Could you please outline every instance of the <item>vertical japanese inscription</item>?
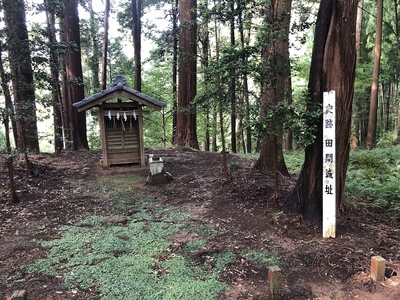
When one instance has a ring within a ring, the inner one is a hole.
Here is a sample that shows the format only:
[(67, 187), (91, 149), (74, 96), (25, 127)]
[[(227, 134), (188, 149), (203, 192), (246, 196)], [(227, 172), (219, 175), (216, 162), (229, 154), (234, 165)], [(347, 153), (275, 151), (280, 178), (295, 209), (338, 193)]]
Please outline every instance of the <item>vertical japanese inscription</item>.
[(328, 92), (324, 92), (323, 97), (323, 237), (335, 237), (336, 225), (336, 202), (335, 179), (335, 159), (336, 161), (335, 145), (335, 91)]

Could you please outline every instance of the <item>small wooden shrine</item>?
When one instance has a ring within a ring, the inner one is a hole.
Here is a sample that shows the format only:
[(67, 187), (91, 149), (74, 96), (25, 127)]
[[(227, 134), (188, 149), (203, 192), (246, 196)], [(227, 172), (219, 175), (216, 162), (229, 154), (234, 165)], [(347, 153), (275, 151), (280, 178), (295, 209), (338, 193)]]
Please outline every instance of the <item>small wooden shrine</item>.
[(165, 106), (164, 102), (159, 101), (128, 87), (125, 78), (119, 75), (114, 78), (110, 87), (100, 92), (73, 104), (73, 107), (77, 108), (79, 112), (87, 110), (94, 107), (98, 107), (98, 115), (99, 119), (101, 144), (103, 155), (102, 166), (107, 167), (118, 164), (139, 163), (141, 166), (145, 164), (144, 142), (143, 131), (143, 114), (146, 112), (141, 109), (145, 106), (158, 110)]

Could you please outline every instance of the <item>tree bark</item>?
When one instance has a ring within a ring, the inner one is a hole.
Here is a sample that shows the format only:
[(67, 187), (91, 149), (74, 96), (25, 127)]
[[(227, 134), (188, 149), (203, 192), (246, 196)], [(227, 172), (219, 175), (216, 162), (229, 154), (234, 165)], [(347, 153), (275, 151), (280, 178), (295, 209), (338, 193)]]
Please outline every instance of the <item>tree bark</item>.
[[(206, 85), (208, 80), (207, 71), (209, 67), (210, 40), (209, 39), (210, 34), (209, 33), (209, 26), (210, 18), (205, 13), (201, 25), (201, 29), (199, 33), (199, 40), (201, 44), (201, 50), (202, 48), (201, 57), (201, 66), (202, 70), (201, 72), (203, 75), (202, 82)], [(203, 142), (203, 150), (210, 151), (211, 147), (211, 131), (212, 127), (211, 126), (212, 122), (211, 115), (211, 102), (208, 106), (207, 104), (205, 110), (205, 132)], [(203, 8), (207, 13), (208, 9), (208, 0), (204, 0), (202, 3)]]
[(19, 199), (16, 193), (16, 190), (14, 176), (14, 168), (13, 163), (14, 159), (11, 150), (10, 136), (9, 123), (9, 116), (7, 112), (3, 115), (3, 121), (5, 129), (5, 136), (7, 152), (6, 164), (8, 168), (9, 186), (9, 202), (13, 204), (19, 203)]
[(372, 78), (371, 93), (369, 113), (368, 122), (368, 127), (366, 145), (367, 149), (371, 149), (374, 147), (376, 135), (377, 121), (378, 100), (379, 84), (380, 61), (381, 55), (382, 31), (383, 7), (383, 0), (377, 0), (377, 10), (376, 29), (376, 33), (374, 51), (374, 64)]
[(177, 89), (178, 83), (177, 78), (178, 80), (178, 44), (179, 28), (178, 24), (179, 8), (179, 0), (174, 0), (172, 5), (173, 31), (173, 51), (172, 74), (172, 85), (173, 107), (173, 124), (172, 129), (173, 127), (172, 138), (172, 143), (174, 143), (175, 134), (176, 130), (177, 122), (177, 99), (178, 93)]
[[(286, 130), (285, 137), (285, 150), (287, 150), (289, 151), (293, 149), (293, 132), (290, 128)], [(293, 102), (291, 90), (292, 90), (292, 85), (291, 76), (290, 76), (288, 77), (287, 78), (287, 88), (288, 86), (287, 101), (288, 105), (292, 105), (292, 101)], [(290, 69), (290, 62), (289, 60), (289, 66), (288, 66)], [(290, 72), (290, 71), (291, 70), (287, 71)]]
[[(61, 72), (60, 76), (61, 80), (61, 98), (60, 96), (61, 104), (61, 110), (63, 129), (63, 140), (64, 146), (63, 144), (64, 149), (71, 149), (72, 142), (71, 121), (70, 119), (71, 115), (71, 108), (69, 104), (68, 93), (67, 88), (68, 82), (67, 84), (66, 65), (66, 58), (65, 53), (61, 61)], [(64, 21), (65, 17), (63, 16), (59, 22), (60, 26), (59, 39), (65, 44), (64, 30), (65, 31)]]
[[(260, 114), (263, 118), (267, 115), (268, 111), (278, 106), (280, 102), (286, 101), (291, 92), (287, 83), (290, 76), (289, 53), (289, 32), (290, 22), (291, 0), (274, 0), (266, 9), (265, 29), (264, 38), (269, 40), (263, 41), (262, 57), (264, 65), (264, 77), (262, 81), (261, 108)], [(266, 123), (266, 132), (261, 133), (263, 136), (260, 157), (256, 163), (255, 167), (259, 169), (275, 172), (279, 171), (283, 176), (290, 176), (285, 164), (282, 147), (283, 125), (282, 121), (284, 116), (280, 116), (275, 113), (271, 122)]]
[[(344, 187), (349, 157), (350, 133), (356, 60), (355, 32), (357, 5), (358, 0), (322, 0), (317, 17), (308, 88), (309, 97), (308, 110), (318, 111), (323, 99), (323, 91), (336, 90), (336, 180), (337, 208), (340, 212), (345, 207)], [(305, 160), (296, 185), (282, 207), (283, 212), (292, 211), (302, 214), (306, 219), (320, 223), (322, 219), (322, 202), (323, 190), (322, 167), (323, 163), (322, 158), (323, 139), (322, 132), (323, 126), (321, 117), (316, 121), (317, 129), (315, 142), (305, 148)]]
[[(243, 92), (243, 98), (245, 114), (245, 120), (247, 124), (246, 129), (246, 133), (245, 146), (243, 150), (246, 153), (252, 153), (252, 134), (251, 127), (247, 125), (250, 123), (250, 100), (249, 91), (248, 76), (247, 72), (244, 72), (242, 80), (243, 88), (242, 86)], [(247, 7), (243, 7), (240, 0), (237, 3), (239, 14), (238, 18), (240, 41), (242, 50), (249, 45), (250, 37), (250, 28), (246, 28), (248, 33), (247, 38), (245, 38), (244, 17), (244, 12)], [(244, 53), (241, 57), (241, 62), (244, 66), (248, 64), (248, 54)], [(244, 133), (242, 133), (243, 138), (244, 140)]]
[(13, 115), (13, 109), (11, 103), (11, 96), (7, 82), (4, 70), (2, 56), (2, 49), (0, 49), (0, 72), (1, 86), (3, 94), (6, 100), (6, 105), (4, 110), (2, 110), (2, 117), (5, 130), (6, 152), (7, 153), (6, 164), (8, 168), (9, 182), (9, 203), (15, 204), (19, 202), (19, 199), (16, 193), (15, 183), (14, 178), (14, 169), (13, 162), (14, 158), (12, 154), (11, 144), (10, 139), (10, 116)]
[(78, 6), (77, 0), (64, 0), (65, 17), (64, 18), (64, 28), (63, 37), (69, 48), (66, 54), (65, 62), (66, 70), (66, 82), (64, 83), (66, 88), (66, 105), (64, 108), (69, 114), (69, 118), (70, 122), (69, 126), (72, 142), (72, 150), (84, 149), (88, 149), (87, 135), (86, 130), (86, 119), (85, 112), (79, 112), (72, 108), (72, 104), (85, 98), (84, 95), (83, 76), (81, 58), (80, 33), (79, 23)]
[[(362, 28), (363, 10), (364, 0), (358, 0), (357, 16), (356, 23), (356, 60), (357, 66), (360, 60), (361, 50), (361, 38)], [(354, 113), (353, 122), (353, 135), (351, 139), (351, 148), (356, 150), (359, 146), (360, 138), (360, 124), (361, 122), (360, 105), (355, 104), (353, 108)]]
[[(243, 80), (244, 96), (245, 106), (245, 110), (246, 120), (250, 121), (250, 103), (249, 88), (247, 74), (245, 74), (245, 76)], [(252, 132), (251, 128), (248, 124), (246, 127), (246, 152), (248, 153), (252, 153)]]
[[(397, 52), (400, 56), (400, 26), (399, 22), (398, 9), (399, 5), (398, 4), (398, 0), (394, 0), (394, 10), (395, 18), (394, 23), (396, 24), (395, 26), (397, 50)], [(395, 124), (397, 136), (397, 140), (400, 141), (400, 100), (397, 104), (397, 124)], [(398, 90), (398, 83), (396, 83), (395, 86), (395, 99), (397, 98)]]
[[(217, 74), (216, 82), (217, 86), (218, 111), (219, 119), (220, 130), (221, 140), (221, 144), (222, 152), (221, 150), (222, 164), (222, 175), (226, 180), (230, 179), (230, 175), (228, 171), (227, 160), (226, 149), (225, 134), (223, 121), (222, 95), (221, 97), (221, 79), (219, 74)], [(219, 56), (220, 56), (219, 52), (220, 40), (218, 30), (218, 24), (216, 16), (214, 16), (215, 39), (215, 51), (217, 66), (219, 63)], [(214, 5), (216, 1), (214, 0)]]
[(107, 68), (108, 48), (108, 40), (109, 22), (110, 2), (110, 0), (105, 0), (105, 8), (104, 29), (104, 35), (102, 53), (102, 70), (101, 87), (103, 91), (107, 88)]
[[(236, 112), (236, 74), (235, 67), (231, 67), (230, 72), (230, 94), (231, 116), (231, 149), (233, 153), (237, 152), (236, 128), (236, 117), (237, 119)], [(230, 45), (233, 50), (235, 47), (235, 0), (230, 0)]]
[(34, 83), (28, 34), (26, 23), (25, 4), (23, 0), (4, 0), (3, 5), (6, 28), (8, 50), (12, 81), (16, 122), (17, 132), (16, 142), (19, 149), (23, 151), (30, 151), (39, 152), (39, 147), (37, 127), (36, 107)]
[(56, 35), (55, 22), (54, 11), (50, 7), (48, 0), (46, 0), (46, 10), (47, 32), (49, 43), (50, 68), (51, 78), (51, 89), (53, 112), (54, 139), (54, 149), (55, 153), (59, 153), (63, 148), (63, 141), (62, 120), (61, 107), (62, 107), (60, 99), (61, 95), (59, 80), (59, 65), (60, 67), (59, 58), (57, 52), (55, 51), (55, 47), (57, 43)]
[(179, 54), (179, 64), (177, 120), (174, 143), (183, 146), (199, 149), (197, 138), (196, 125), (196, 106), (193, 102), (196, 95), (197, 84), (196, 81), (197, 69), (196, 65), (197, 47), (197, 35), (196, 12), (197, 0), (180, 0), (180, 19)]
[(99, 56), (101, 55), (100, 44), (98, 40), (98, 35), (99, 27), (98, 22), (95, 18), (95, 13), (93, 10), (93, 0), (88, 1), (89, 6), (90, 18), (90, 32), (92, 44), (92, 49), (93, 53), (90, 59), (91, 79), (90, 90), (90, 95), (98, 92), (100, 88), (99, 74), (100, 70), (99, 64)]
[(364, 0), (358, 0), (357, 18), (356, 23), (356, 51), (357, 59), (357, 63), (358, 65), (359, 61), (361, 53), (361, 38), (362, 28), (363, 10)]
[(399, 141), (400, 137), (400, 102), (398, 103), (397, 112), (397, 138)]
[(134, 50), (135, 72), (135, 76), (134, 89), (140, 92), (141, 90), (141, 24), (142, 4), (141, 0), (132, 0), (131, 4), (132, 20), (132, 30)]

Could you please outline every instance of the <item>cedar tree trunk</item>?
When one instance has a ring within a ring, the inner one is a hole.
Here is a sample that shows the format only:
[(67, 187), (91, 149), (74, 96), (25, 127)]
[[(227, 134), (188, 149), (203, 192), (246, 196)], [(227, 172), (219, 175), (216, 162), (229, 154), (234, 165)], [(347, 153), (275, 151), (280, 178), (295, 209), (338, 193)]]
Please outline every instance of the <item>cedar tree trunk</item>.
[(376, 29), (376, 33), (374, 51), (374, 65), (373, 69), (371, 91), (368, 124), (367, 138), (366, 143), (367, 149), (371, 149), (374, 147), (376, 134), (377, 122), (378, 98), (379, 84), (380, 62), (381, 54), (382, 32), (383, 5), (383, 0), (377, 0), (377, 10)]
[[(264, 62), (264, 77), (262, 83), (261, 108), (260, 116), (264, 116), (273, 108), (278, 106), (280, 102), (286, 101), (288, 96), (292, 92), (289, 90), (288, 79), (290, 76), (289, 53), (289, 37), (290, 15), (292, 0), (275, 0), (266, 8), (266, 20), (264, 38), (267, 39), (264, 44), (262, 51), (262, 58)], [(285, 176), (289, 175), (284, 159), (282, 147), (283, 138), (283, 125), (282, 121), (284, 117), (276, 113), (272, 118), (272, 122), (266, 124), (267, 133), (261, 133), (267, 137), (262, 142), (262, 146), (260, 156), (255, 166), (256, 168), (275, 172), (278, 171)]]
[(173, 51), (172, 74), (172, 86), (173, 106), (172, 111), (173, 115), (172, 118), (173, 126), (172, 139), (172, 143), (174, 143), (177, 119), (177, 97), (178, 93), (177, 89), (178, 69), (178, 40), (179, 32), (178, 34), (179, 28), (178, 24), (179, 6), (179, 0), (174, 0), (172, 5), (173, 39)]
[(17, 133), (16, 142), (19, 149), (39, 152), (37, 125), (35, 94), (31, 58), (25, 12), (25, 4), (23, 0), (3, 0), (3, 7), (4, 10), (9, 58), (13, 88), (14, 102)]
[(52, 11), (49, 4), (47, 0), (46, 1), (46, 10), (47, 32), (49, 43), (50, 68), (51, 78), (51, 89), (53, 112), (54, 139), (54, 152), (59, 153), (63, 148), (63, 143), (62, 124), (61, 103), (60, 99), (61, 95), (59, 80), (59, 58), (57, 53), (55, 49), (57, 42), (56, 35), (55, 22), (54, 11)]
[(197, 45), (197, 35), (196, 10), (197, 0), (180, 0), (180, 19), (179, 54), (178, 89), (177, 122), (174, 142), (179, 145), (199, 149), (197, 138), (196, 125), (196, 107), (193, 102), (196, 95), (197, 84), (196, 81), (197, 69), (196, 65)]
[(9, 184), (9, 202), (13, 204), (18, 203), (19, 199), (16, 193), (16, 190), (14, 178), (14, 173), (13, 158), (10, 139), (10, 117), (13, 113), (13, 109), (11, 103), (12, 103), (9, 88), (5, 74), (3, 64), (1, 47), (0, 50), (0, 72), (1, 86), (4, 97), (6, 99), (5, 104), (5, 109), (0, 111), (3, 113), (0, 117), (2, 117), (5, 130), (6, 154), (7, 152), (6, 164), (8, 168)]
[(110, 4), (110, 0), (105, 0), (105, 9), (104, 30), (104, 36), (102, 52), (102, 70), (101, 87), (104, 91), (107, 87), (107, 66), (108, 46), (108, 40), (109, 22)]
[(81, 57), (80, 32), (78, 10), (78, 4), (77, 0), (64, 0), (65, 17), (64, 18), (64, 41), (68, 44), (69, 48), (67, 52), (65, 61), (66, 71), (66, 100), (67, 106), (63, 108), (70, 113), (70, 129), (71, 137), (73, 144), (72, 146), (75, 151), (82, 148), (88, 149), (87, 135), (86, 130), (86, 121), (85, 112), (79, 112), (75, 109), (72, 108), (72, 104), (81, 100), (84, 99), (84, 90), (82, 68)]
[(141, 0), (132, 0), (131, 4), (132, 22), (132, 30), (134, 50), (135, 72), (135, 76), (134, 89), (140, 92), (141, 90), (141, 11), (142, 9)]
[[(337, 207), (339, 211), (345, 206), (344, 187), (349, 157), (351, 120), (356, 61), (355, 30), (358, 0), (321, 0), (316, 25), (308, 88), (309, 94), (308, 110), (319, 110), (323, 97), (323, 92), (332, 90), (336, 90), (336, 181)], [(302, 214), (306, 219), (320, 223), (322, 219), (322, 201), (323, 191), (322, 184), (323, 164), (322, 157), (323, 139), (322, 132), (323, 128), (322, 115), (317, 122), (316, 141), (305, 149), (305, 161), (295, 187), (283, 206), (283, 211), (292, 211)]]

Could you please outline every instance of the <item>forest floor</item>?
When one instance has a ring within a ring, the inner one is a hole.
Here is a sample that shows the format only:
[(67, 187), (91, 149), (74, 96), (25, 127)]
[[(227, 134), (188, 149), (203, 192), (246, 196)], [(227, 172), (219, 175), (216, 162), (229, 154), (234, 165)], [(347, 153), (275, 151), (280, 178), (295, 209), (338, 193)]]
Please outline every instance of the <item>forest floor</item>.
[[(208, 242), (206, 250), (211, 252), (226, 249), (270, 252), (279, 257), (279, 265), (283, 273), (284, 287), (282, 299), (400, 299), (400, 281), (396, 275), (377, 284), (369, 278), (371, 256), (378, 255), (385, 257), (387, 266), (400, 273), (400, 221), (390, 217), (387, 212), (362, 209), (348, 210), (337, 222), (337, 238), (323, 239), (321, 226), (309, 223), (297, 215), (279, 213), (279, 203), (271, 200), (274, 194), (274, 178), (270, 174), (252, 169), (253, 161), (228, 153), (228, 164), (241, 166), (232, 172), (232, 180), (228, 181), (221, 176), (221, 154), (196, 151), (165, 150), (161, 151), (146, 151), (163, 157), (166, 170), (174, 176), (174, 180), (166, 184), (145, 185), (148, 167), (131, 166), (114, 166), (106, 170), (100, 167), (98, 153), (83, 151), (58, 154), (40, 154), (31, 156), (35, 169), (35, 176), (26, 177), (23, 171), (23, 161), (16, 163), (16, 182), (20, 203), (15, 205), (8, 204), (7, 172), (3, 167), (0, 177), (0, 299), (9, 299), (14, 290), (26, 290), (30, 299), (83, 299), (78, 292), (63, 291), (62, 278), (47, 275), (27, 273), (23, 267), (46, 255), (46, 250), (33, 241), (43, 239), (47, 240), (58, 237), (58, 228), (90, 214), (110, 213), (109, 208), (102, 204), (103, 199), (89, 196), (74, 188), (77, 182), (104, 177), (120, 176), (129, 172), (135, 172), (144, 177), (142, 183), (134, 187), (148, 193), (163, 206), (187, 206), (194, 221), (225, 229)], [(219, 299), (268, 299), (268, 266), (258, 266), (242, 258), (230, 264), (219, 276), (219, 280), (227, 283), (229, 287), (220, 294)], [(282, 202), (296, 183), (296, 177), (294, 173), (291, 178), (280, 178), (279, 189), (279, 198)]]

